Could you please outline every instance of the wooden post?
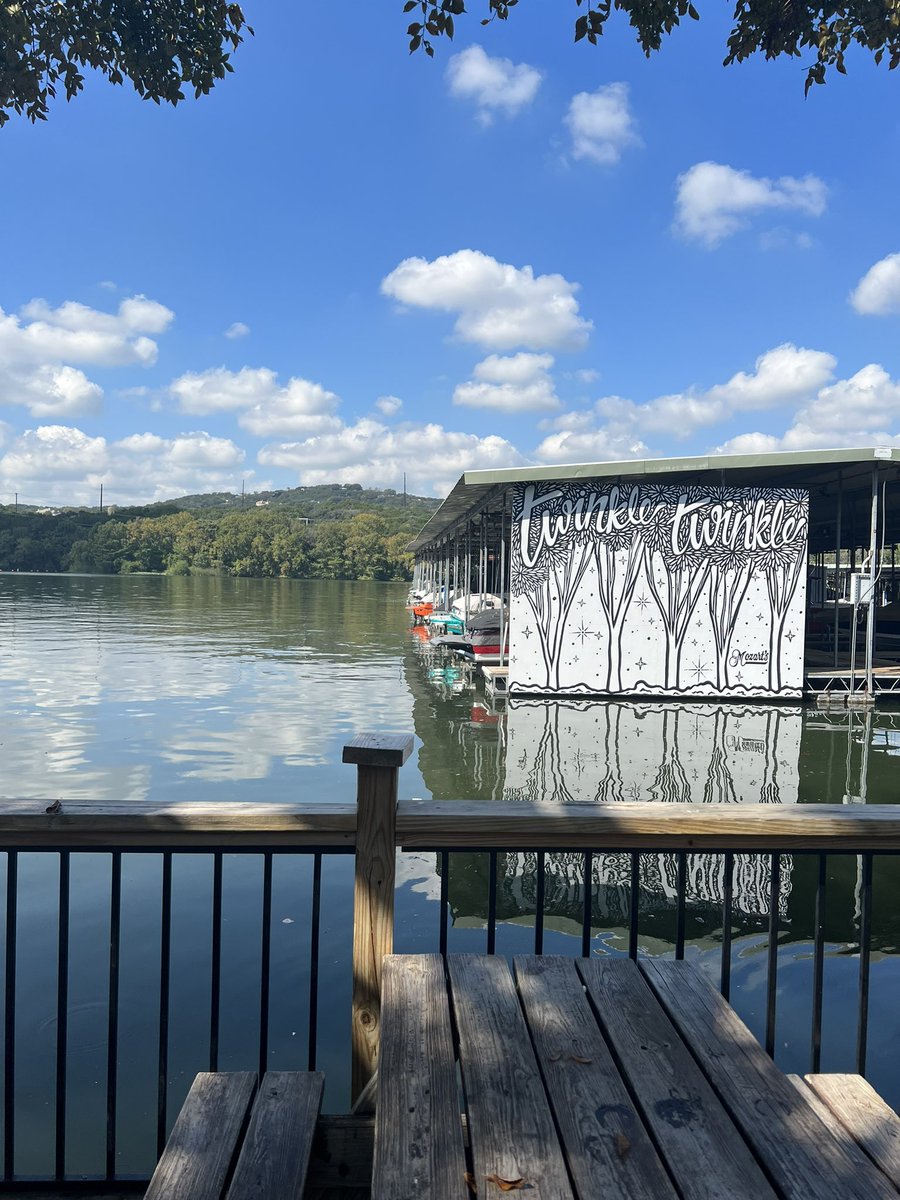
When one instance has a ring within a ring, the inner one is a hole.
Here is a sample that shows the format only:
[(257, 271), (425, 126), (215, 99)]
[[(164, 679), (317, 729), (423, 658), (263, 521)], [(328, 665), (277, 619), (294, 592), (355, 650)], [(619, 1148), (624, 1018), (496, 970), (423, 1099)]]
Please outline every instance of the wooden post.
[(376, 1070), (380, 1033), (380, 1000), (383, 957), (393, 951), (393, 935), (398, 773), (412, 751), (413, 737), (408, 735), (360, 735), (343, 748), (343, 763), (357, 764), (357, 820), (354, 907), (352, 1025), (352, 1099), (356, 1100)]

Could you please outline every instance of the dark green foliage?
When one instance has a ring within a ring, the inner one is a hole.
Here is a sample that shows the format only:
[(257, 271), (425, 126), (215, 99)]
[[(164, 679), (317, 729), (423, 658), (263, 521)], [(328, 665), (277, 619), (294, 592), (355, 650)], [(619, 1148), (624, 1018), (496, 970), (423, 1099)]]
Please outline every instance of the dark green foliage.
[[(887, 55), (890, 70), (900, 65), (900, 0), (850, 0), (844, 3), (811, 3), (800, 0), (737, 0), (724, 65), (742, 61), (758, 52), (770, 60), (780, 56), (807, 57), (806, 92), (814, 84), (824, 84), (829, 68), (846, 75), (845, 55), (854, 44), (872, 53), (877, 64)], [(584, 39), (596, 46), (613, 11), (624, 12), (645, 54), (649, 56), (684, 19), (700, 20), (700, 14), (691, 0), (576, 0), (577, 7), (585, 9), (574, 23), (575, 42)], [(403, 13), (416, 11), (418, 19), (408, 26), (410, 52), (420, 48), (433, 57), (432, 38), (454, 37), (454, 19), (465, 11), (462, 0), (407, 0)], [(487, 0), (487, 16), (480, 23), (507, 19), (517, 0)]]
[[(437, 501), (409, 497), (406, 503), (395, 493), (335, 485), (270, 493), (270, 507), (256, 507), (255, 497), (241, 510), (239, 497), (219, 496), (214, 508), (201, 496), (139, 509), (122, 509), (110, 515), (76, 510), (55, 515), (0, 507), (0, 571), (79, 571), (95, 573), (163, 572), (185, 575), (196, 569), (238, 576), (391, 580), (410, 578), (412, 559), (403, 548), (436, 507)], [(300, 507), (317, 513), (313, 521), (300, 514)]]
[(0, 5), (0, 127), (14, 111), (34, 121), (44, 120), (58, 88), (71, 100), (84, 86), (84, 70), (95, 69), (114, 85), (129, 80), (139, 95), (155, 102), (179, 103), (189, 90), (196, 97), (209, 92), (232, 69), (230, 57), (250, 29), (238, 4), (222, 0), (114, 0), (18, 0)]

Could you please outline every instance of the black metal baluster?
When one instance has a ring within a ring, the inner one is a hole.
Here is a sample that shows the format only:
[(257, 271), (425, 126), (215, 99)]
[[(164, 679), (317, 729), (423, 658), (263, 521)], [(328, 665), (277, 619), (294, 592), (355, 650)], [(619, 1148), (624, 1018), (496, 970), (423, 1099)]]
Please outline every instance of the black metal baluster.
[(221, 851), (215, 851), (213, 857), (212, 933), (211, 956), (210, 1002), (210, 1028), (209, 1069), (214, 1072), (218, 1070), (220, 1021), (221, 973), (223, 894), (223, 856)]
[(106, 1155), (106, 1178), (111, 1181), (116, 1175), (117, 1139), (118, 1027), (118, 1014), (120, 970), (121, 912), (121, 851), (113, 851), (111, 858), (110, 903), (109, 985), (108, 992)]
[(631, 852), (631, 885), (629, 910), (629, 944), (628, 953), (631, 960), (636, 960), (638, 955), (639, 897), (640, 899), (639, 886), (640, 852)]
[(313, 857), (312, 903), (310, 937), (310, 961), (308, 1037), (308, 1070), (315, 1070), (317, 1057), (317, 1025), (320, 928), (322, 860), (322, 852), (316, 851)]
[(827, 859), (825, 854), (818, 854), (818, 873), (815, 902), (813, 1008), (811, 1046), (811, 1073), (819, 1073), (821, 1058), (821, 1044), (824, 980), (824, 932), (825, 894), (827, 873), (826, 868)]
[(4, 1179), (12, 1181), (14, 1173), (15, 1133), (15, 1049), (16, 1027), (16, 970), (18, 853), (10, 849), (7, 853), (5, 974), (5, 1005), (4, 1026), (5, 1030), (4, 1081)]
[(66, 1122), (68, 1008), (70, 873), (70, 855), (68, 851), (60, 851), (59, 875), (58, 931), (57, 1020), (56, 1068), (55, 1160), (55, 1175), (58, 1180), (65, 1178)]
[(491, 955), (495, 953), (496, 941), (497, 876), (497, 851), (489, 851), (489, 885), (488, 910), (487, 954)]
[(687, 862), (686, 853), (682, 851), (678, 855), (676, 896), (675, 960), (683, 960), (685, 948), (686, 908)]
[(583, 876), (582, 942), (581, 955), (586, 958), (590, 956), (591, 927), (592, 923), (592, 875), (593, 855), (591, 851), (586, 851), (584, 855)]
[(259, 1053), (259, 1074), (261, 1079), (267, 1069), (268, 1059), (271, 946), (272, 896), (272, 851), (263, 854), (262, 944), (261, 949), (260, 982)]
[(440, 856), (440, 913), (439, 948), (441, 956), (446, 957), (448, 950), (449, 909), (449, 863), (450, 857), (448, 851), (441, 851)]
[(535, 931), (535, 941), (534, 946), (535, 954), (543, 954), (545, 889), (546, 879), (546, 858), (544, 850), (537, 853), (537, 877), (536, 900)]
[(733, 878), (734, 870), (734, 856), (732, 852), (726, 852), (724, 856), (723, 917), (723, 926), (720, 989), (724, 998), (728, 1000), (730, 995), (732, 931)]
[(859, 1007), (857, 1036), (856, 1069), (858, 1074), (865, 1075), (867, 1048), (871, 938), (873, 852), (865, 852), (862, 856), (862, 877), (860, 927)]
[(162, 857), (161, 937), (160, 952), (159, 1033), (158, 1058), (157, 1137), (157, 1156), (161, 1155), (165, 1145), (167, 1130), (169, 1003), (171, 960), (172, 857), (167, 850)]
[(765, 1048), (770, 1057), (774, 1058), (775, 1046), (778, 952), (778, 929), (780, 894), (781, 855), (775, 852), (771, 855), (770, 870), (769, 920), (768, 935), (767, 993)]

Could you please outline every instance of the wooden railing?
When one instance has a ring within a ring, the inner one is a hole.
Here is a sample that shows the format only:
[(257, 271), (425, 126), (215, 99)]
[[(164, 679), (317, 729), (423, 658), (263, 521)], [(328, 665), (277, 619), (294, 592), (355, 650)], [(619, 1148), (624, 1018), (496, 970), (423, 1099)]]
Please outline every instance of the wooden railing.
[[(213, 852), (297, 850), (355, 852), (352, 1026), (352, 1086), (354, 1097), (365, 1087), (377, 1064), (380, 1021), (379, 1002), (382, 959), (393, 950), (396, 848), (436, 851), (445, 856), (453, 851), (576, 851), (591, 855), (627, 850), (635, 858), (646, 851), (703, 852), (771, 854), (779, 863), (781, 854), (861, 854), (868, 864), (869, 900), (871, 904), (871, 855), (900, 852), (900, 806), (764, 806), (629, 804), (553, 804), (398, 801), (398, 774), (411, 752), (414, 739), (405, 735), (360, 736), (343, 748), (343, 762), (357, 766), (356, 802), (334, 803), (209, 804), (205, 803), (155, 804), (142, 801), (100, 806), (87, 801), (0, 801), (0, 851), (160, 851), (200, 849)], [(868, 952), (864, 928), (860, 936), (861, 1004), (868, 994)], [(7, 944), (7, 981), (15, 979), (15, 952)], [(817, 972), (824, 952), (824, 939), (817, 936)], [(8, 880), (7, 899), (16, 902)], [(636, 930), (629, 944), (636, 953)], [(867, 924), (864, 895), (862, 923)]]

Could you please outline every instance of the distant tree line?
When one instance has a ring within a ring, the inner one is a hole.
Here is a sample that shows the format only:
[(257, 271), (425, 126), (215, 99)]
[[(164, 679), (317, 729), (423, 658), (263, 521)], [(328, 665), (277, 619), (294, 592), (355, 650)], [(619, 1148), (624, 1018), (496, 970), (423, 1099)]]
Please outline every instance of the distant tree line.
[(424, 522), (435, 505), (429, 501), (408, 505), (384, 504), (376, 511), (354, 511), (335, 503), (315, 520), (304, 518), (291, 506), (236, 508), (193, 507), (190, 511), (171, 505), (103, 513), (73, 510), (52, 514), (0, 508), (0, 571), (117, 573), (154, 572), (183, 575), (198, 571), (250, 577), (404, 580), (411, 578), (412, 557), (404, 550), (412, 535)]

